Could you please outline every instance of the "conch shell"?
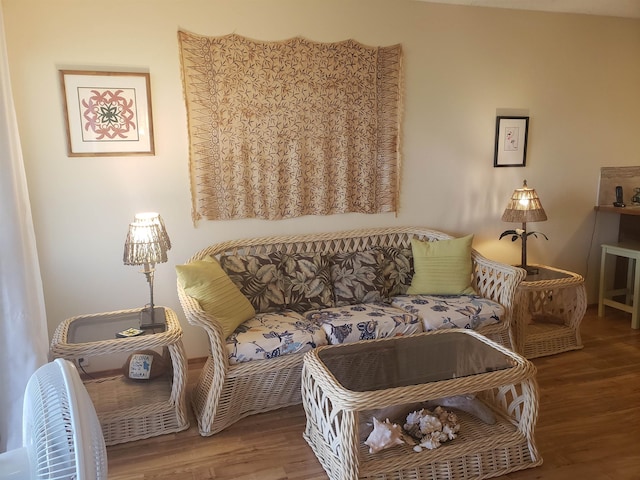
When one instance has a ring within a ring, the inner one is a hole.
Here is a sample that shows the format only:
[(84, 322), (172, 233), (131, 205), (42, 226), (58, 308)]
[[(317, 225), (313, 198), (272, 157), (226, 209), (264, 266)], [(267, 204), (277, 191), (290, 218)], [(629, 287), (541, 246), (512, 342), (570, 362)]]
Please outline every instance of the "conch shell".
[(402, 429), (400, 425), (391, 423), (388, 418), (383, 422), (379, 421), (376, 417), (373, 417), (373, 430), (364, 443), (369, 447), (369, 453), (376, 453), (387, 448), (404, 443)]

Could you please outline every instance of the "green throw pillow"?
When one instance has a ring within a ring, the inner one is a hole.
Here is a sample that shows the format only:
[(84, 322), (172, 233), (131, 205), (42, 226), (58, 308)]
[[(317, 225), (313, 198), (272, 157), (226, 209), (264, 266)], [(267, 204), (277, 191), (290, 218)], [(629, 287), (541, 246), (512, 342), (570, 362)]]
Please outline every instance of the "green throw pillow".
[(435, 295), (448, 295), (471, 294), (475, 293), (471, 285), (472, 264), (471, 259), (471, 246), (474, 235), (469, 235), (464, 237), (430, 242), (419, 240), (415, 238), (411, 239), (415, 273), (407, 293), (414, 295), (420, 294)]
[(176, 265), (177, 278), (187, 294), (196, 299), (204, 311), (216, 318), (222, 326), (225, 339), (242, 323), (255, 315), (255, 311), (249, 300), (245, 297), (222, 269), (219, 264), (214, 258), (196, 261), (182, 265)]

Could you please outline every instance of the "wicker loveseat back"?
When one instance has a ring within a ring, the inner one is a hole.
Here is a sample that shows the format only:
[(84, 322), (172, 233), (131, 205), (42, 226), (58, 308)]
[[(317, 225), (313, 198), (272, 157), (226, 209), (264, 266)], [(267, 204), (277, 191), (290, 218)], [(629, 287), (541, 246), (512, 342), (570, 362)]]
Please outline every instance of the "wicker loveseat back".
[[(210, 435), (218, 432), (243, 417), (279, 408), (301, 403), (301, 373), (303, 354), (294, 354), (230, 365), (222, 327), (213, 317), (201, 309), (197, 301), (188, 295), (178, 282), (178, 295), (188, 323), (205, 329), (209, 339), (210, 353), (192, 393), (192, 403), (201, 435)], [(205, 248), (193, 255), (187, 262), (202, 260), (209, 256), (270, 254), (276, 252), (291, 254), (304, 253), (320, 253), (329, 255), (341, 253), (364, 251), (377, 247), (411, 248), (411, 241), (413, 237), (426, 241), (434, 241), (453, 238), (445, 233), (421, 227), (391, 227), (316, 234), (276, 236), (235, 240), (218, 243)], [(491, 260), (472, 250), (472, 285), (477, 294), (501, 304), (505, 310), (505, 318), (498, 324), (482, 327), (479, 332), (508, 347), (512, 345), (510, 326), (516, 287), (525, 276), (525, 270)]]

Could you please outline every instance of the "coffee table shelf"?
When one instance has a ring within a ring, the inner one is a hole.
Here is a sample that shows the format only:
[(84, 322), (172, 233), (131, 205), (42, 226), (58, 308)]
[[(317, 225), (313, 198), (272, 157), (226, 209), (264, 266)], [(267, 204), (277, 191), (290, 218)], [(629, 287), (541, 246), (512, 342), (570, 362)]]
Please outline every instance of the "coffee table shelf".
[[(442, 379), (429, 378), (423, 383), (386, 387), (383, 383), (370, 390), (358, 386), (367, 384), (366, 380), (354, 380), (344, 376), (348, 371), (355, 375), (364, 368), (373, 371), (376, 378), (396, 379), (399, 363), (393, 360), (394, 351), (403, 350), (408, 339), (417, 336), (359, 342), (363, 344), (365, 362), (356, 367), (347, 354), (344, 360), (331, 361), (328, 368), (321, 358), (323, 349), (354, 348), (347, 345), (322, 346), (305, 355), (302, 380), (303, 404), (307, 418), (304, 436), (331, 480), (371, 479), (384, 480), (424, 479), (437, 480), (490, 478), (541, 464), (542, 460), (536, 449), (533, 433), (537, 417), (538, 397), (534, 366), (525, 358), (471, 331), (449, 330), (419, 334), (426, 349), (441, 335), (469, 335), (486, 348), (496, 351), (509, 363), (508, 367), (480, 373)], [(434, 450), (413, 451), (411, 446), (403, 444), (371, 455), (359, 429), (374, 411), (400, 405), (409, 405), (443, 397), (472, 393), (496, 414), (496, 424), (487, 424), (467, 413), (453, 409), (459, 418), (461, 427), (458, 437)], [(443, 372), (443, 364), (468, 363), (461, 348), (459, 352), (450, 352), (436, 368)], [(349, 390), (339, 382), (345, 380), (356, 388)]]

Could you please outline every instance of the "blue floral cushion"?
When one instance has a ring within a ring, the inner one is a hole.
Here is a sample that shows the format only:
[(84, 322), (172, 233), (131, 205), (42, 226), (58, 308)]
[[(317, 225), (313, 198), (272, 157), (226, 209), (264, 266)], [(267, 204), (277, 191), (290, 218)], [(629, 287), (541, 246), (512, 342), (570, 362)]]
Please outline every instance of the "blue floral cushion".
[(416, 315), (420, 317), (423, 323), (424, 330), (428, 331), (445, 328), (466, 328), (475, 330), (482, 326), (499, 323), (503, 317), (505, 312), (504, 307), (498, 303), (476, 295), (401, 295), (391, 299), (391, 305)]
[(261, 313), (241, 324), (226, 340), (226, 345), (228, 352), (229, 364), (235, 364), (253, 360), (268, 359), (289, 354), (305, 352), (319, 346), (327, 344), (327, 338), (321, 327), (310, 322), (298, 313), (288, 310), (278, 313)]
[(357, 341), (418, 333), (423, 331), (422, 324), (418, 316), (382, 303), (372, 303), (330, 308), (307, 312), (304, 316), (312, 322), (320, 326), (325, 332), (330, 344), (348, 343)]

